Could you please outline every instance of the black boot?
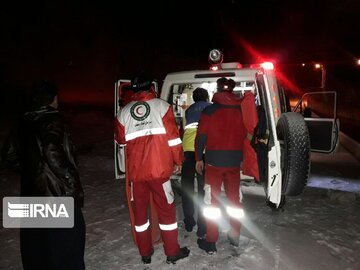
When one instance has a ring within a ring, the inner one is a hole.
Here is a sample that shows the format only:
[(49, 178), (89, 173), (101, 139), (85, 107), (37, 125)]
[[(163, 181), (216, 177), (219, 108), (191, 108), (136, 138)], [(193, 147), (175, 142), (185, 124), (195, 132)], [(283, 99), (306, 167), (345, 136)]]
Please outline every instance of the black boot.
[(185, 229), (188, 232), (192, 232), (193, 228), (196, 224), (195, 220), (192, 218), (193, 219), (189, 218), (188, 219), (184, 219)]
[(206, 229), (198, 226), (197, 232), (196, 234), (198, 238), (205, 238), (206, 236)]
[(217, 251), (216, 247), (216, 243), (214, 242), (207, 242), (205, 238), (199, 238), (197, 241), (199, 248), (205, 251), (210, 255), (212, 255), (216, 253)]
[(181, 249), (180, 247), (178, 254), (173, 256), (167, 256), (167, 261), (166, 261), (168, 264), (173, 263), (171, 264), (176, 264), (176, 260), (177, 261), (184, 258), (188, 257), (188, 256), (190, 252), (190, 250), (186, 247), (182, 247)]
[(154, 253), (154, 249), (152, 249), (150, 255), (146, 256), (142, 256), (142, 262), (145, 264), (150, 264), (151, 262), (151, 258)]
[(232, 246), (239, 247), (239, 238), (233, 237), (228, 234), (227, 237), (229, 241)]

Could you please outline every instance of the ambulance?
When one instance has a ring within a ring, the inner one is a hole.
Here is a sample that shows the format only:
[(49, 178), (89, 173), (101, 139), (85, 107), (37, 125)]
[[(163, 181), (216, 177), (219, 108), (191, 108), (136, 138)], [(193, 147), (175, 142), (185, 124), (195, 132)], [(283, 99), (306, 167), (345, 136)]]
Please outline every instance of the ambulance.
[[(337, 97), (335, 91), (322, 91), (305, 93), (299, 101), (289, 100), (289, 90), (272, 62), (267, 62), (245, 65), (238, 62), (223, 62), (223, 53), (219, 50), (214, 48), (209, 54), (209, 68), (205, 70), (180, 71), (167, 74), (163, 82), (158, 96), (171, 104), (180, 132), (185, 124), (185, 111), (192, 103), (192, 93), (198, 86), (208, 90), (210, 99), (216, 91), (216, 81), (222, 77), (231, 78), (237, 83), (233, 91), (241, 97), (246, 91), (250, 91), (254, 94), (258, 117), (258, 123), (253, 137), (252, 145), (256, 151), (259, 174), (259, 179), (254, 179), (264, 187), (266, 201), (267, 205), (274, 209), (279, 209), (284, 205), (286, 196), (297, 196), (301, 194), (306, 186), (309, 177), (311, 162), (310, 156), (311, 152), (330, 154), (336, 151), (339, 141), (339, 121), (336, 114), (336, 101)], [(131, 90), (130, 80), (121, 80), (115, 82), (115, 116), (121, 108), (121, 101)], [(115, 160), (115, 177), (120, 179), (124, 171), (124, 149), (115, 142), (114, 146)], [(154, 87), (158, 92), (158, 83), (154, 81)], [(247, 111), (243, 109), (243, 113), (245, 116)]]

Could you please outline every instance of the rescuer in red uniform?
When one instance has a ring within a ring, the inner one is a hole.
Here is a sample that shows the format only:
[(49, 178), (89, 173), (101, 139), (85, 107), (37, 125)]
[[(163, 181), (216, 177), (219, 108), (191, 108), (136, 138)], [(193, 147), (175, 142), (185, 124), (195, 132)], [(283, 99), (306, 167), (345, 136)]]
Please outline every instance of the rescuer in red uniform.
[(154, 251), (152, 246), (151, 231), (148, 213), (151, 192), (153, 197), (158, 216), (160, 230), (168, 263), (174, 263), (178, 260), (187, 257), (190, 251), (187, 247), (180, 248), (178, 242), (178, 228), (176, 218), (176, 208), (170, 178), (173, 172), (180, 172), (184, 156), (182, 148), (182, 144), (176, 124), (172, 108), (169, 103), (156, 97), (155, 92), (152, 88), (152, 79), (143, 73), (141, 73), (131, 81), (134, 93), (129, 103), (121, 109), (115, 120), (115, 139), (120, 144), (126, 144), (127, 174), (132, 183), (134, 203), (135, 229), (139, 252), (145, 264), (151, 263), (151, 257)]
[(204, 167), (204, 163), (201, 158), (205, 150), (205, 182), (204, 215), (207, 221), (207, 231), (206, 238), (199, 238), (197, 242), (200, 248), (211, 254), (216, 253), (216, 243), (219, 237), (218, 226), (218, 222), (222, 214), (222, 205), (220, 196), (222, 183), (224, 187), (228, 202), (225, 210), (230, 219), (231, 230), (228, 234), (228, 238), (231, 244), (235, 246), (239, 246), (239, 240), (241, 224), (240, 219), (244, 215), (240, 199), (240, 167), (243, 157), (243, 143), (246, 138), (247, 132), (243, 120), (241, 105), (241, 98), (232, 92), (236, 83), (231, 79), (227, 79), (223, 77), (217, 80), (217, 93), (215, 93), (212, 100), (213, 104), (205, 108), (201, 115), (195, 143), (196, 162), (196, 169), (198, 173), (201, 173)]

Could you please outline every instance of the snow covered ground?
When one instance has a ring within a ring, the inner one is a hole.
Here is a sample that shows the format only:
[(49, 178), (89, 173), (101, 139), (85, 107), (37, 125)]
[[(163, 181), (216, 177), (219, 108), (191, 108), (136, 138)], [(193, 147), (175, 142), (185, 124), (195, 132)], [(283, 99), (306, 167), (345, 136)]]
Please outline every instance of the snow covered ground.
[[(341, 147), (336, 155), (325, 157), (319, 154), (312, 155), (311, 175), (308, 186), (300, 197), (288, 197), (284, 211), (273, 211), (265, 205), (263, 187), (247, 181), (243, 182), (245, 217), (242, 228), (239, 248), (233, 248), (226, 240), (227, 224), (223, 224), (217, 245), (218, 253), (212, 256), (208, 255), (197, 247), (195, 230), (189, 234), (183, 227), (181, 205), (181, 197), (176, 192), (176, 200), (178, 208), (179, 240), (181, 246), (187, 245), (190, 249), (190, 256), (174, 265), (168, 265), (161, 244), (156, 245), (151, 265), (142, 265), (137, 249), (132, 240), (124, 189), (124, 180), (114, 180), (112, 121), (111, 112), (84, 112), (80, 114), (74, 112), (69, 114), (74, 141), (78, 146), (80, 170), (85, 191), (85, 201), (84, 214), (87, 227), (87, 234), (85, 256), (87, 270), (148, 269), (205, 269), (270, 269), (279, 270), (314, 269), (318, 270), (327, 269), (351, 270), (360, 269), (360, 163), (356, 160)], [(6, 229), (0, 228), (0, 269), (22, 269), (19, 248), (18, 229)], [(0, 196), (17, 196), (19, 191), (18, 177), (16, 173), (3, 170), (0, 174)]]

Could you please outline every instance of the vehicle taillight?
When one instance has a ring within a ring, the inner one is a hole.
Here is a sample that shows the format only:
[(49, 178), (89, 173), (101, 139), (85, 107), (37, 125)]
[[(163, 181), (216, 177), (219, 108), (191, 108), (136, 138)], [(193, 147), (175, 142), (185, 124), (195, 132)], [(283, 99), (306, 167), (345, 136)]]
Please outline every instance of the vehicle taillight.
[(211, 65), (210, 68), (210, 70), (215, 71), (219, 70), (219, 66), (217, 65)]

